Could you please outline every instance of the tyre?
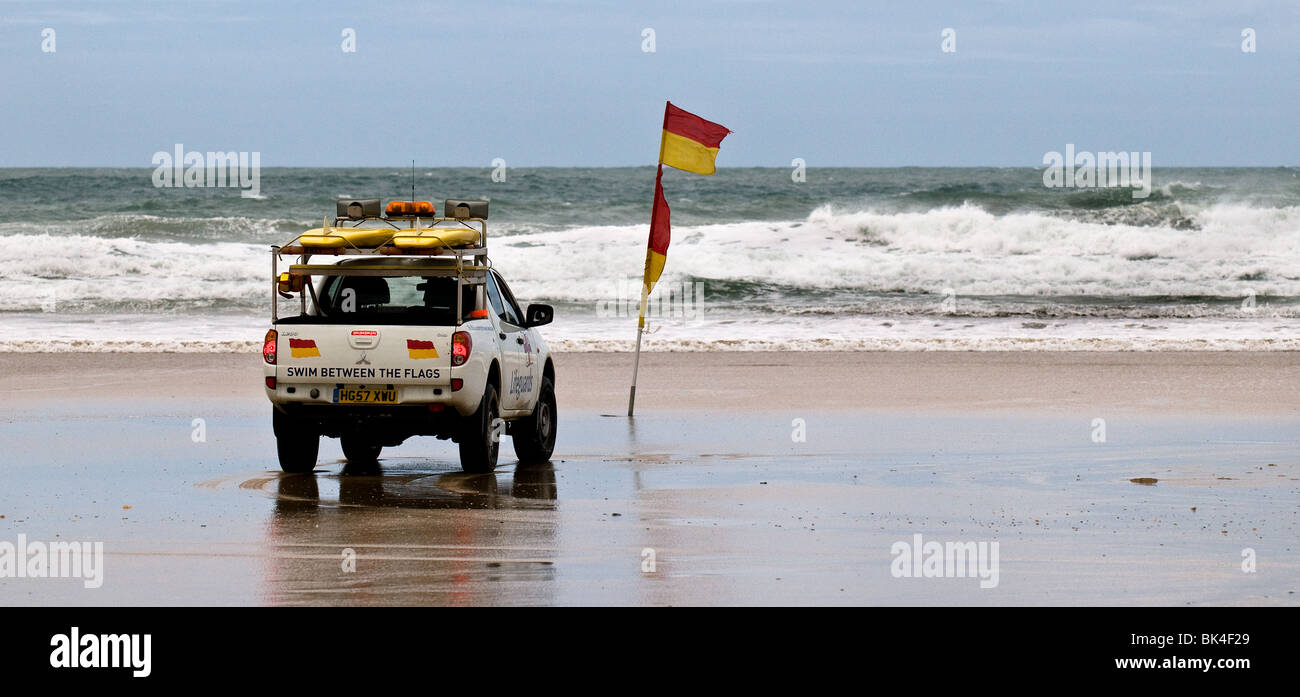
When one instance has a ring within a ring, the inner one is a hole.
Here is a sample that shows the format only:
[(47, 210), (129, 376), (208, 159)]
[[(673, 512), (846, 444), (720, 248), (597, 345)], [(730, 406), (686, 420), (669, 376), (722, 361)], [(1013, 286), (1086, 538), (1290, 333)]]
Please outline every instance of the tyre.
[(549, 461), (554, 449), (556, 437), (557, 413), (553, 383), (549, 377), (544, 377), (541, 382), (538, 402), (532, 414), (514, 423), (512, 440), (517, 455), (522, 464), (539, 464)]
[(464, 419), (458, 441), (462, 469), (468, 473), (487, 473), (495, 469), (499, 447), (499, 433), (493, 433), (493, 426), (499, 416), (499, 405), (497, 391), (494, 385), (487, 383), (479, 407), (474, 413)]
[(273, 409), (273, 429), (276, 437), (278, 458), (281, 469), (287, 473), (308, 473), (314, 470), (319, 448), (319, 434), (306, 425), (283, 414), (277, 409)]
[(376, 464), (383, 447), (356, 436), (342, 436), (340, 440), (342, 449), (348, 464), (355, 466), (370, 466)]

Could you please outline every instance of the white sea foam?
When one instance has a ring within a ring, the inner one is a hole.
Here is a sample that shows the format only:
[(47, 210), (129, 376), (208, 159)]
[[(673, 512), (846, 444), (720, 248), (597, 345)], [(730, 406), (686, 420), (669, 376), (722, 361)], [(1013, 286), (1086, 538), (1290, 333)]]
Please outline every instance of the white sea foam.
[(144, 308), (181, 302), (200, 307), (206, 305), (250, 304), (267, 297), (267, 280), (271, 267), (265, 247), (240, 243), (189, 244), (178, 242), (149, 242), (127, 238), (82, 236), (20, 235), (0, 236), (0, 257), (6, 260), (0, 271), (0, 311), (39, 311), (52, 302), (56, 307), (92, 309)]
[[(1300, 207), (1264, 208), (1224, 204), (1196, 212), (1197, 230), (1092, 223), (1035, 213), (995, 216), (975, 206), (941, 208), (921, 213), (836, 212), (823, 206), (801, 221), (735, 223), (674, 228), (665, 280), (697, 279), (768, 284), (791, 290), (812, 289), (873, 292), (938, 293), (949, 287), (958, 295), (1135, 297), (1140, 296), (1242, 296), (1249, 288), (1259, 295), (1300, 296)], [(160, 285), (159, 292), (180, 290), (192, 298), (207, 293), (225, 301), (250, 295), (230, 288), (231, 282), (261, 291), (269, 262), (264, 244), (225, 242), (196, 244), (88, 234), (58, 235), (24, 232), (0, 235), (0, 254), (7, 260), (0, 281), (98, 281), (72, 290), (70, 298), (85, 290), (92, 298), (117, 296), (145, 278)], [(604, 298), (617, 279), (639, 276), (644, 257), (645, 225), (587, 227), (501, 236), (492, 240), (493, 263), (505, 270), (521, 295), (580, 301)], [(13, 296), (0, 289), (0, 304)]]
[[(706, 317), (693, 325), (665, 323), (645, 344), (651, 350), (865, 350), (990, 349), (1071, 350), (1296, 349), (1300, 311), (1290, 300), (1300, 296), (1300, 208), (1223, 203), (1198, 208), (1183, 206), (1195, 227), (1111, 224), (1042, 213), (995, 215), (970, 204), (907, 214), (818, 208), (804, 220), (675, 226), (664, 283), (703, 281)], [(106, 215), (75, 232), (28, 223), (0, 225), (0, 319), (6, 331), (0, 350), (246, 350), (261, 340), (270, 299), (268, 243), (283, 241), (273, 232), (247, 230), (250, 218), (225, 220), (239, 241), (182, 241), (125, 235), (128, 223)], [(518, 299), (561, 302), (557, 323), (545, 331), (557, 347), (572, 350), (625, 350), (631, 346), (634, 319), (595, 319), (595, 308), (641, 274), (647, 231), (646, 225), (589, 226), (560, 230), (508, 226), (490, 240), (494, 263), (509, 280)], [(1244, 297), (1260, 298), (1254, 313), (1239, 308)], [(940, 304), (951, 291), (956, 311)], [(172, 226), (170, 218), (149, 223)]]
[[(789, 288), (877, 292), (938, 293), (949, 287), (958, 295), (1135, 297), (1140, 296), (1242, 296), (1252, 289), (1258, 295), (1300, 296), (1300, 208), (1261, 209), (1226, 204), (1197, 213), (1200, 230), (1090, 223), (1037, 213), (995, 216), (975, 206), (936, 209), (922, 213), (835, 212), (828, 207), (819, 208), (802, 222), (750, 222), (675, 228), (665, 278), (673, 281), (688, 278), (759, 283)], [(644, 226), (610, 226), (511, 236), (494, 249), (494, 258), (524, 294), (578, 300), (604, 296), (612, 278), (639, 275), (646, 233)]]

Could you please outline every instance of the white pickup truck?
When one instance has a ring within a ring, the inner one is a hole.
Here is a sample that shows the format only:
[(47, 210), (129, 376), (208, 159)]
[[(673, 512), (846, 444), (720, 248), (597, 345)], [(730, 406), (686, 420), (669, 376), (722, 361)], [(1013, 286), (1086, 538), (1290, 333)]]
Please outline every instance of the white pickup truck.
[[(278, 298), (263, 346), (265, 390), (273, 406), (273, 424), (280, 466), (287, 473), (311, 472), (316, 464), (320, 436), (338, 437), (349, 465), (374, 465), (383, 447), (398, 445), (413, 435), (429, 435), (458, 442), (461, 466), (468, 473), (490, 472), (496, 467), (500, 435), (509, 434), (520, 462), (544, 462), (552, 456), (556, 437), (555, 369), (547, 346), (536, 328), (553, 320), (552, 306), (535, 304), (522, 311), (504, 280), (488, 263), (486, 252), (486, 202), (461, 203), (458, 217), (421, 219), (397, 215), (373, 216), (376, 201), (340, 203), (335, 225), (302, 234), (287, 246), (272, 248), (275, 297), (296, 300), (297, 315), (280, 316)], [(449, 239), (477, 223), (482, 227), (474, 243), (440, 244), (439, 236)], [(283, 272), (279, 262), (288, 254), (299, 258)], [(311, 263), (312, 256), (332, 256), (330, 263)]]

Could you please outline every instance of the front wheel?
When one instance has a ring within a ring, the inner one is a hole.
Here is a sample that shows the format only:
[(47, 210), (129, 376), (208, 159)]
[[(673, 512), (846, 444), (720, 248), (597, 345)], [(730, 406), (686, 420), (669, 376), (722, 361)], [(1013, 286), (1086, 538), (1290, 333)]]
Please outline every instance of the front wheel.
[(541, 382), (538, 401), (532, 414), (514, 423), (512, 439), (517, 456), (523, 464), (540, 464), (549, 460), (554, 450), (556, 434), (557, 411), (552, 378), (544, 377)]
[(278, 460), (282, 470), (287, 473), (308, 473), (314, 470), (318, 454), (320, 434), (282, 413), (277, 409), (273, 409), (273, 428), (276, 438)]
[(479, 407), (474, 413), (464, 419), (458, 439), (462, 469), (468, 473), (488, 473), (495, 469), (499, 447), (499, 437), (505, 423), (500, 421), (497, 391), (494, 385), (487, 383)]

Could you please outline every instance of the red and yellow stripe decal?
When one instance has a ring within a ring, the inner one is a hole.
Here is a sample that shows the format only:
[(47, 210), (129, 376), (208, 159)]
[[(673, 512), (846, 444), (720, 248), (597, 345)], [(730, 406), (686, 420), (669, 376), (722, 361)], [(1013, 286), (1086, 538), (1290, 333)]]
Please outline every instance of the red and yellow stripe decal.
[(320, 353), (315, 341), (308, 339), (296, 339), (290, 338), (289, 342), (291, 354), (293, 358), (301, 358), (320, 357)]
[(409, 357), (411, 360), (439, 358), (439, 355), (432, 341), (407, 339), (407, 345)]

